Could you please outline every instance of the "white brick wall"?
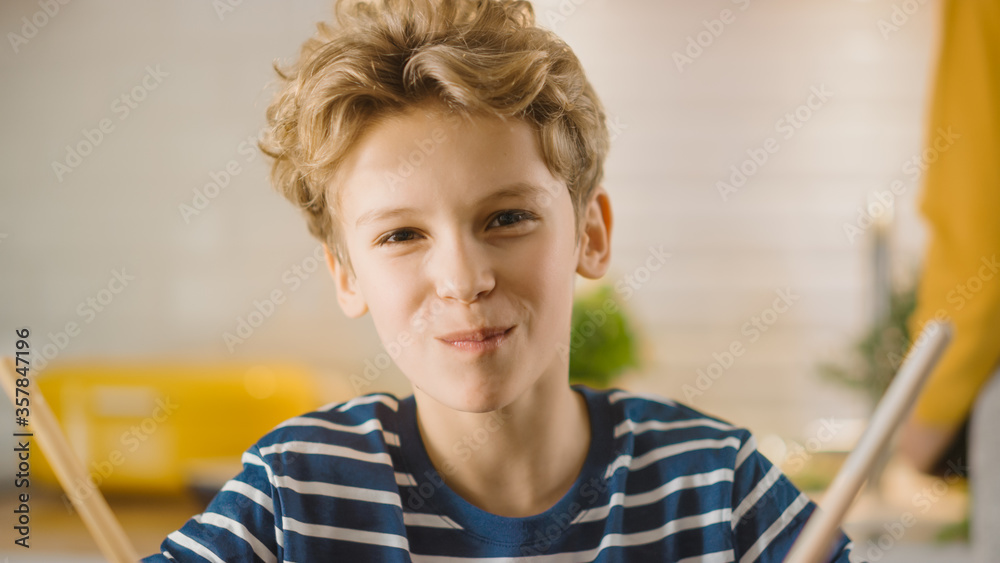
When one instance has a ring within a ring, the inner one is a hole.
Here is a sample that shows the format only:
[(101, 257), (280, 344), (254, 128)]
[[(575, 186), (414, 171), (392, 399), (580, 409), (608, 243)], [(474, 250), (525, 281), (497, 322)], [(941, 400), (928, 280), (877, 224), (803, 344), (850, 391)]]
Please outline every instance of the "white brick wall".
[[(735, 339), (744, 340), (740, 327), (772, 302), (775, 289), (790, 287), (802, 297), (694, 404), (762, 432), (793, 433), (818, 416), (863, 414), (856, 397), (818, 382), (813, 367), (821, 357), (836, 357), (867, 320), (869, 269), (864, 241), (850, 244), (841, 229), (868, 192), (902, 176), (899, 165), (918, 150), (933, 51), (934, 4), (920, 9), (900, 31), (883, 40), (875, 22), (890, 15), (892, 2), (755, 0), (743, 11), (731, 1), (561, 0), (568, 17), (554, 26), (581, 57), (611, 116), (626, 126), (614, 143), (605, 178), (616, 213), (613, 279), (637, 268), (651, 245), (663, 245), (673, 257), (629, 302), (647, 332), (654, 360), (647, 374), (627, 381), (635, 387), (674, 396)], [(83, 329), (60, 356), (123, 355), (229, 357), (221, 336), (273, 289), (282, 288), (281, 273), (308, 257), (315, 246), (295, 211), (269, 189), (261, 157), (245, 163), (237, 147), (262, 124), (271, 59), (290, 56), (328, 10), (328, 2), (245, 2), (220, 20), (209, 3), (153, 4), (104, 1), (68, 4), (16, 52), (6, 44), (0, 51), (5, 86), (0, 147), (5, 175), (0, 201), (0, 296), (0, 331), (26, 324), (34, 328), (38, 344), (73, 320)], [(369, 320), (350, 322), (337, 309), (330, 280), (322, 270), (310, 277), (236, 355), (242, 358), (300, 358), (326, 370), (354, 371), (380, 350)], [(724, 203), (714, 185), (770, 135), (781, 147), (738, 193)], [(231, 159), (241, 160), (242, 171), (205, 210), (185, 224), (177, 209)], [(60, 183), (50, 163), (106, 117), (116, 129)], [(727, 7), (736, 19), (681, 73), (670, 55)], [(88, 325), (75, 308), (105, 285), (115, 268), (125, 268), (138, 279)], [(835, 95), (788, 141), (775, 132), (775, 122), (807, 100), (811, 87), (824, 85)], [(138, 85), (149, 64), (170, 74), (123, 120), (111, 109), (114, 99)], [(912, 188), (900, 203), (897, 245), (908, 261), (919, 256), (921, 230), (914, 216)], [(0, 4), (0, 30), (16, 32), (38, 3), (20, 0)], [(395, 373), (379, 380), (376, 387), (405, 392), (405, 381)], [(535, 4), (542, 22), (561, 2), (546, 0)]]
[[(936, 4), (923, 6), (899, 31), (883, 38), (876, 21), (892, 15), (893, 2), (813, 1), (694, 2), (623, 0), (586, 0), (554, 28), (577, 50), (612, 115), (628, 126), (614, 142), (606, 179), (618, 220), (614, 243), (615, 267), (621, 276), (638, 266), (650, 244), (663, 244), (673, 257), (629, 303), (648, 331), (656, 359), (648, 374), (627, 380), (634, 387), (682, 398), (684, 384), (695, 386), (698, 368), (704, 370), (736, 339), (747, 349), (705, 394), (693, 398), (694, 405), (762, 432), (793, 436), (817, 416), (863, 416), (867, 407), (854, 395), (818, 379), (814, 365), (822, 358), (837, 359), (868, 321), (871, 301), (867, 237), (850, 243), (842, 230), (872, 189), (885, 189), (892, 179), (910, 180), (900, 172), (901, 162), (918, 151), (933, 60)], [(916, 189), (910, 189), (897, 205), (896, 257), (902, 270), (919, 257), (923, 237), (914, 212)], [(779, 147), (738, 192), (723, 200), (715, 186), (770, 136)], [(802, 298), (753, 344), (740, 328), (771, 303), (776, 289), (790, 287)], [(679, 69), (672, 55), (706, 28), (702, 21), (718, 18), (723, 9), (731, 9), (732, 19), (693, 62)], [(823, 85), (833, 93), (789, 139), (778, 121), (807, 101), (811, 88)], [(570, 5), (556, 0), (537, 4), (543, 17)]]

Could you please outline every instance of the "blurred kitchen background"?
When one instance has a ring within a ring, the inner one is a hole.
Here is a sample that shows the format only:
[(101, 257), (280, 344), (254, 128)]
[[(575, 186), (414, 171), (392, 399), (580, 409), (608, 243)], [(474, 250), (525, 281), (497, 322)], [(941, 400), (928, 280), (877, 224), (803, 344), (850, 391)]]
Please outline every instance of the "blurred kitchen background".
[[(266, 161), (253, 145), (270, 98), (273, 60), (289, 61), (320, 20), (330, 19), (330, 1), (49, 2), (12, 0), (0, 4), (3, 127), (0, 142), (4, 174), (0, 210), (0, 352), (12, 354), (15, 327), (29, 327), (39, 379), (73, 443), (96, 474), (134, 542), (145, 555), (194, 513), (258, 435), (296, 413), (374, 390), (408, 395), (409, 384), (387, 358), (368, 317), (349, 321), (337, 307), (332, 281), (301, 216), (268, 185)], [(846, 0), (537, 0), (536, 16), (575, 49), (606, 107), (613, 139), (605, 180), (615, 215), (613, 268), (604, 283), (634, 290), (619, 293), (631, 333), (625, 371), (609, 384), (671, 397), (753, 430), (763, 451), (817, 498), (846, 450), (853, 446), (874, 404), (865, 384), (823, 375), (829, 364), (865, 371), (856, 344), (888, 310), (893, 291), (906, 297), (921, 262), (926, 236), (916, 205), (920, 191), (919, 166), (939, 34), (940, 1)], [(846, 525), (865, 554), (906, 511), (917, 514), (916, 524), (881, 547), (886, 561), (964, 561), (967, 500), (963, 483), (945, 486), (925, 514), (914, 507), (914, 496), (938, 482), (888, 460), (889, 478), (864, 493)], [(0, 553), (18, 561), (100, 560), (95, 545), (56, 488), (39, 463), (33, 489), (32, 550), (13, 548), (11, 478), (0, 479)], [(872, 224), (858, 215), (896, 180), (903, 183), (891, 209)], [(5, 399), (0, 407), (3, 429), (13, 428), (14, 415)], [(14, 475), (13, 455), (0, 455), (0, 475)], [(0, 431), (0, 452), (10, 452), (14, 442)], [(580, 283), (581, 296), (600, 289), (600, 284)], [(727, 357), (735, 342), (745, 353)], [(196, 448), (195, 439), (219, 448)]]

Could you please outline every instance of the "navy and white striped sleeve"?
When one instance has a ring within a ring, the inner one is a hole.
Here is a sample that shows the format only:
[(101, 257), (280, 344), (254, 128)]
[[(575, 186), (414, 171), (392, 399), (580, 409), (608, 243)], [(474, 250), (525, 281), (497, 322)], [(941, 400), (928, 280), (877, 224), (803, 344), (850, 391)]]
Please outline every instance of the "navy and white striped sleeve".
[(282, 533), (275, 521), (276, 508), (272, 473), (255, 444), (242, 457), (243, 469), (237, 476), (227, 482), (202, 513), (191, 518), (180, 529), (169, 534), (160, 547), (162, 553), (143, 558), (142, 563), (191, 562), (220, 562), (233, 561), (278, 562)]
[[(733, 509), (731, 523), (735, 540), (735, 559), (740, 563), (779, 563), (784, 559), (808, 518), (817, 507), (814, 503), (794, 486), (782, 472), (757, 450), (754, 438), (747, 432), (736, 458), (733, 485)], [(850, 540), (841, 532), (831, 553), (830, 561), (836, 563), (850, 563)]]

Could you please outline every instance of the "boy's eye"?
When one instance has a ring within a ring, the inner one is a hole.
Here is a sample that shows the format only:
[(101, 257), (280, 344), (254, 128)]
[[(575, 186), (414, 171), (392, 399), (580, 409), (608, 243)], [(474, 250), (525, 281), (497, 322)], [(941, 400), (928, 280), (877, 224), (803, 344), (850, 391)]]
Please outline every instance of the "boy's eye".
[(381, 246), (388, 244), (406, 242), (413, 239), (417, 233), (409, 229), (401, 229), (391, 232), (377, 241), (377, 246)]
[[(535, 216), (530, 212), (518, 210), (506, 210), (497, 214), (490, 223), (489, 227), (498, 228), (512, 226), (525, 221), (535, 219)], [(409, 242), (416, 239), (418, 235), (414, 230), (407, 228), (394, 230), (376, 241), (376, 246), (380, 246)]]
[(534, 215), (527, 211), (515, 210), (506, 210), (499, 213), (490, 224), (491, 228), (499, 221), (498, 227), (508, 226), (516, 224), (526, 220), (530, 220), (534, 218)]

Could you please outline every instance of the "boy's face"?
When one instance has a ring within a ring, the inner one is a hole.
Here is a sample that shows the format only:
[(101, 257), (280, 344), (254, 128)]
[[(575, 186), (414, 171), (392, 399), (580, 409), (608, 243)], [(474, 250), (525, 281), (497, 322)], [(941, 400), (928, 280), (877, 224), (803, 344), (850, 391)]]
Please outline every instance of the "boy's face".
[(368, 130), (339, 169), (337, 185), (342, 237), (353, 266), (353, 276), (330, 258), (341, 306), (353, 318), (370, 311), (382, 344), (415, 388), (452, 409), (469, 412), (484, 412), (501, 408), (535, 385), (568, 378), (567, 353), (575, 272), (591, 277), (602, 275), (586, 257), (587, 233), (577, 245), (572, 203), (565, 183), (548, 172), (532, 128), (525, 121), (490, 118), (450, 119), (426, 105), (383, 121)]

